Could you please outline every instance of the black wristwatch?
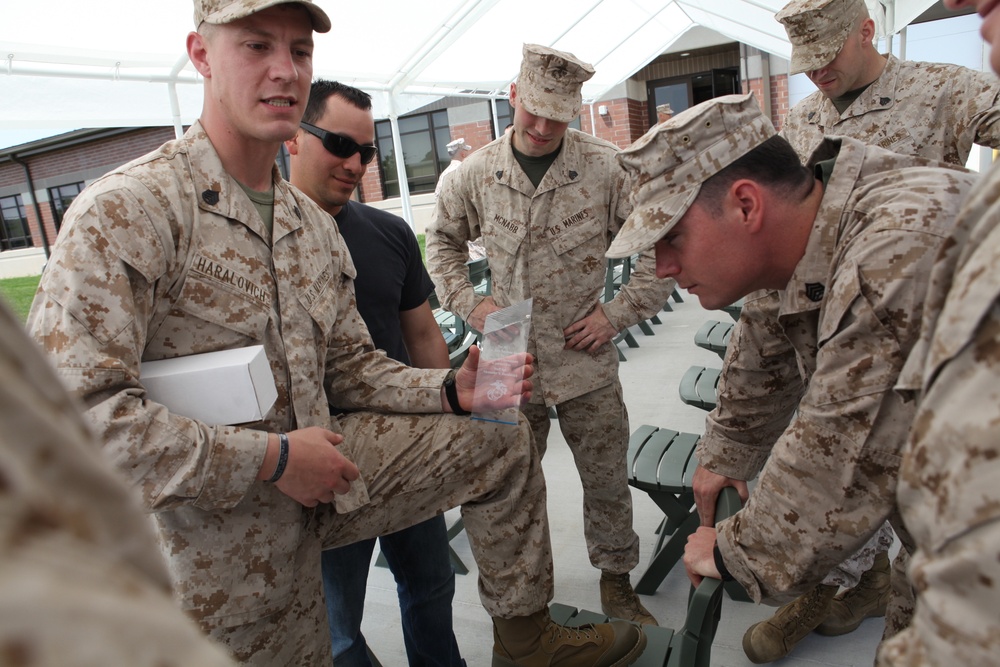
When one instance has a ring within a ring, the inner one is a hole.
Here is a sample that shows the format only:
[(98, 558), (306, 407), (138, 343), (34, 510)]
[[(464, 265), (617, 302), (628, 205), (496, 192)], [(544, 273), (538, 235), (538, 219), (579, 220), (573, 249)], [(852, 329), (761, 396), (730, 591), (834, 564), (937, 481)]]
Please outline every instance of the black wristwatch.
[(455, 379), (456, 372), (453, 368), (446, 376), (443, 384), (446, 398), (454, 414), (460, 416), (466, 416), (472, 414), (462, 408), (459, 401)]

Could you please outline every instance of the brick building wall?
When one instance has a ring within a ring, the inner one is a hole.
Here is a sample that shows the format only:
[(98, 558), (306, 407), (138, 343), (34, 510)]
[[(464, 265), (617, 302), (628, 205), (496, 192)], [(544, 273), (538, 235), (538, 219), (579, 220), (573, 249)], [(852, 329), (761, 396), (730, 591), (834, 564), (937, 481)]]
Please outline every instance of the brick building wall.
[(381, 176), (378, 165), (379, 159), (377, 156), (368, 166), (368, 168), (359, 187), (360, 191), (359, 196), (360, 200), (367, 203), (384, 200)]
[[(786, 74), (772, 75), (770, 79), (769, 96), (771, 115), (770, 119), (775, 128), (780, 131), (783, 121), (789, 110), (788, 79)], [(743, 93), (753, 92), (758, 100), (763, 100), (765, 93), (763, 79), (757, 78), (742, 82), (742, 89)]]
[(28, 164), (36, 192), (29, 196), (27, 179), (22, 165), (12, 161), (0, 163), (0, 195), (7, 196), (19, 194), (23, 203), (34, 247), (42, 247), (43, 242), (35, 207), (33, 203), (36, 196), (49, 245), (55, 241), (57, 235), (52, 208), (47, 189), (83, 181), (86, 185), (103, 174), (153, 150), (174, 137), (173, 129), (164, 127), (144, 128), (22, 158)]
[(451, 136), (453, 140), (460, 138), (464, 139), (466, 144), (470, 145), (473, 152), (494, 140), (491, 120), (480, 121), (460, 124), (451, 126)]
[(772, 122), (779, 131), (789, 110), (788, 74), (776, 75), (771, 77), (771, 96)]

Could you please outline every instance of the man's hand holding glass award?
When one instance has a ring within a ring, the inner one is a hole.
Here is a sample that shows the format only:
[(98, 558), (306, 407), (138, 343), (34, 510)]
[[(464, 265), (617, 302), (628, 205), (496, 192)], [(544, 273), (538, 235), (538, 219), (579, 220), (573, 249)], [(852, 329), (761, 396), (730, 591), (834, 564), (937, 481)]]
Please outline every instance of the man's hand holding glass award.
[(517, 424), (519, 407), (530, 400), (532, 385), (529, 379), (533, 373), (533, 357), (526, 352), (529, 334), (532, 299), (511, 306), (492, 313), (486, 318), (480, 349), (470, 348), (469, 355), (455, 377), (456, 389), (463, 405), (469, 405), (467, 397), (471, 394), (472, 415), (474, 419), (511, 424)]

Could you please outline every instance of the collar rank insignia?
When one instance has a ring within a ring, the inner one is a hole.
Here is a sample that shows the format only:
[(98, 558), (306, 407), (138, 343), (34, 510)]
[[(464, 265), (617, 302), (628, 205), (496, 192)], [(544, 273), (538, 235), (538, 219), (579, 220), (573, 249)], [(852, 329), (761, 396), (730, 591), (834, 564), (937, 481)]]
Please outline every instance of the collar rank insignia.
[(805, 285), (805, 293), (811, 302), (818, 302), (822, 300), (825, 294), (825, 286), (819, 283), (809, 283)]

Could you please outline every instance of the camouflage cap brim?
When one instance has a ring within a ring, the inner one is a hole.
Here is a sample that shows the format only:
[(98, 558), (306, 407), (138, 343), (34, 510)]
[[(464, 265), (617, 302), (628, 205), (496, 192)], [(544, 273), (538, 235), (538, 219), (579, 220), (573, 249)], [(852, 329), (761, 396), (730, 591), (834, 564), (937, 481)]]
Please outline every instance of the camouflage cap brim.
[(821, 69), (831, 63), (837, 57), (845, 42), (842, 40), (836, 43), (816, 44), (805, 46), (793, 46), (789, 74), (792, 75)]
[(697, 183), (690, 188), (653, 203), (634, 209), (613, 241), (606, 253), (607, 257), (612, 259), (629, 257), (652, 247), (670, 231), (680, 220), (697, 197), (701, 184)]

